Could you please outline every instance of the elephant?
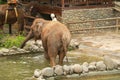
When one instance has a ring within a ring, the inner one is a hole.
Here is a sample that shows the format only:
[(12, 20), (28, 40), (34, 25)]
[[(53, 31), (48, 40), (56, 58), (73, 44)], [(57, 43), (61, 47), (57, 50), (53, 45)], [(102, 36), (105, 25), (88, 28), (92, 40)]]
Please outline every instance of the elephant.
[[(24, 13), (22, 9), (20, 8), (18, 8), (16, 6), (17, 5), (13, 5), (12, 7), (13, 9), (8, 10), (8, 15), (6, 19), (6, 11), (8, 8), (8, 4), (2, 4), (4, 5), (0, 5), (0, 29), (3, 29), (3, 25), (5, 24), (9, 24), (9, 34), (12, 34), (12, 30), (11, 27), (12, 29), (11, 25), (17, 22), (15, 21), (18, 21), (18, 27), (19, 25), (18, 29), (19, 33), (21, 31), (23, 31), (24, 27)], [(17, 12), (16, 14), (14, 8), (15, 7), (17, 8)], [(15, 15), (18, 14), (18, 16)], [(5, 22), (5, 20), (6, 20), (6, 21)]]
[[(12, 34), (12, 26), (11, 25), (17, 22), (18, 24), (18, 31), (19, 33), (23, 32), (24, 28), (25, 20), (26, 15), (31, 16), (31, 11), (32, 13), (31, 9), (33, 9), (31, 7), (36, 5), (34, 3), (36, 2), (31, 2), (27, 4), (23, 4), (20, 2), (19, 2), (13, 5), (4, 4), (0, 5), (0, 29), (3, 30), (3, 25), (5, 24), (9, 24), (9, 34)], [(6, 10), (8, 10), (8, 14), (6, 19), (6, 17)], [(15, 10), (16, 7), (16, 12)]]
[(42, 43), (45, 53), (44, 55), (46, 59), (50, 62), (50, 64), (52, 67), (56, 65), (56, 59), (57, 55), (59, 56), (59, 60), (58, 64), (61, 65), (63, 65), (63, 60), (66, 55), (67, 50), (70, 42), (71, 40), (71, 34), (69, 30), (65, 25), (58, 21), (45, 20), (45, 19), (40, 18), (36, 18), (33, 22), (32, 27), (31, 25), (30, 31), (26, 37), (26, 38), (21, 45), (21, 49), (22, 48), (24, 47), (26, 42), (31, 39), (34, 39), (35, 41), (38, 40), (42, 40)]

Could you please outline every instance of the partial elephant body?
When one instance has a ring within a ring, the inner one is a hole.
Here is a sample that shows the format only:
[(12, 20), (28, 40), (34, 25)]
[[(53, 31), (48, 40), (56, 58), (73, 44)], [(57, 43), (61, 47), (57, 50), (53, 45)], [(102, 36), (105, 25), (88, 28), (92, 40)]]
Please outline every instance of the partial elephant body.
[(44, 26), (42, 31), (41, 33), (41, 37), (43, 44), (44, 50), (45, 48), (47, 58), (49, 58), (51, 62), (51, 65), (55, 66), (56, 65), (55, 62), (55, 58), (58, 54), (60, 59), (59, 64), (62, 64), (63, 59), (66, 54), (67, 48), (70, 41), (70, 33), (66, 26), (57, 21), (55, 21), (51, 22), (53, 21), (50, 22), (46, 25)]
[(32, 27), (31, 25), (31, 30), (25, 41), (23, 43), (21, 47), (21, 48), (24, 47), (25, 43), (30, 39), (34, 37), (35, 39), (36, 40), (41, 39), (42, 41), (45, 52), (45, 58), (49, 60), (50, 60), (50, 62), (51, 66), (55, 66), (56, 64), (56, 57), (58, 54), (59, 58), (59, 64), (61, 65), (63, 64), (63, 60), (66, 54), (67, 50), (69, 44), (71, 39), (71, 35), (70, 32), (66, 26), (58, 21), (47, 21), (43, 19), (36, 19), (33, 23)]
[[(4, 5), (0, 5), (0, 28), (3, 29), (3, 26), (4, 24), (10, 24), (10, 25), (16, 23), (16, 21), (18, 21), (18, 31), (23, 31), (24, 28), (24, 13), (22, 9), (16, 7), (17, 8), (17, 13), (16, 14), (14, 8), (10, 10), (8, 10), (8, 15), (7, 15), (7, 18), (5, 18), (6, 17), (6, 10), (8, 9), (8, 5), (7, 4), (4, 4)], [(15, 15), (18, 14), (18, 16)], [(11, 34), (12, 32), (9, 32)], [(14, 7), (15, 7), (15, 6)], [(11, 30), (10, 30), (11, 31)]]

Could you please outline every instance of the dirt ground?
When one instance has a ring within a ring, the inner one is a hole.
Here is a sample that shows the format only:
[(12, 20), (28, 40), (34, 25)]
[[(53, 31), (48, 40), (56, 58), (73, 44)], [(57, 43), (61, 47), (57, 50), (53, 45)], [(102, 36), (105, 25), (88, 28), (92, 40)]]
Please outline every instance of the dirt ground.
[(74, 38), (76, 39), (76, 37), (79, 43), (79, 49), (73, 52), (69, 52), (72, 53), (76, 53), (74, 54), (81, 53), (81, 54), (84, 53), (82, 54), (92, 55), (100, 57), (102, 57), (106, 55), (109, 56), (114, 60), (118, 62), (120, 62), (120, 33), (110, 32), (106, 32), (108, 33), (97, 34), (84, 36), (84, 35), (81, 36), (77, 34), (74, 34), (73, 37)]

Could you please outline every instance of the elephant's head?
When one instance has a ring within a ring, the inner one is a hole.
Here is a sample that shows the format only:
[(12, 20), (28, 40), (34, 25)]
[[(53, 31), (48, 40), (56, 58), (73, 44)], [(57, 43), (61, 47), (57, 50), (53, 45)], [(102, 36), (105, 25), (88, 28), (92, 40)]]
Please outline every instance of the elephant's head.
[(34, 36), (35, 40), (41, 39), (41, 35), (42, 29), (44, 26), (48, 21), (47, 21), (43, 19), (38, 18), (36, 19), (35, 19), (31, 27), (31, 30)]
[(21, 45), (20, 49), (21, 48), (23, 48), (24, 47), (26, 42), (31, 39), (34, 38), (36, 40), (41, 39), (41, 35), (42, 29), (46, 23), (46, 22), (50, 22), (43, 19), (38, 18), (34, 20), (32, 26), (31, 25), (30, 31), (27, 36), (26, 38)]

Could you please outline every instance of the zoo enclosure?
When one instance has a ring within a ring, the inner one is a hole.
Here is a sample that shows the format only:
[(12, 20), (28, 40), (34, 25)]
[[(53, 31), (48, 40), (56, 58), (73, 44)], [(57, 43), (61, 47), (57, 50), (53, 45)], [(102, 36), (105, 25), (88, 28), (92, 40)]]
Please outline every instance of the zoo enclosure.
[(60, 15), (61, 17), (62, 13), (63, 10), (74, 9), (88, 8), (92, 8), (105, 7), (109, 7), (114, 6), (114, 1), (116, 0), (20, 0), (24, 3), (27, 3), (31, 1), (37, 1), (39, 4), (39, 8), (38, 8), (41, 13), (48, 14), (55, 13), (56, 15)]
[[(103, 19), (91, 20), (85, 21), (71, 22), (67, 22), (68, 28), (70, 29), (71, 33), (78, 33), (82, 31), (87, 31), (85, 32), (90, 31), (95, 32), (97, 30), (102, 29), (106, 29), (115, 28), (116, 30), (116, 32), (118, 32), (120, 25), (119, 21), (120, 23), (120, 17), (115, 18), (117, 17), (113, 18), (109, 18)], [(100, 24), (104, 23), (108, 23), (110, 25), (103, 24), (105, 25), (100, 26), (102, 25), (96, 26), (98, 25), (95, 25), (100, 23)], [(88, 24), (87, 28), (86, 26), (85, 23), (86, 24)], [(78, 24), (82, 24), (82, 26), (80, 25)]]

